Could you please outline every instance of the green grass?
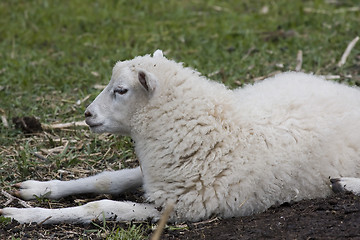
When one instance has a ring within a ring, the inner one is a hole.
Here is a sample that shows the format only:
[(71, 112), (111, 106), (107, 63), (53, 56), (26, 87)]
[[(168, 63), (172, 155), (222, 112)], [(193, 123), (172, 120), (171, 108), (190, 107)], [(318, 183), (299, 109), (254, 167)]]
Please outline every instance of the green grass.
[[(107, 240), (141, 240), (146, 239), (145, 234), (146, 233), (145, 228), (145, 224), (144, 225), (138, 225), (132, 224), (125, 228), (115, 226), (109, 227), (106, 222), (104, 218), (104, 220), (102, 224), (102, 226), (95, 223), (91, 223), (95, 228), (95, 229), (84, 231), (89, 233), (93, 233), (97, 236), (95, 237), (100, 237)], [(149, 227), (150, 226), (146, 226), (148, 229)], [(114, 225), (113, 223), (110, 225)]]
[[(108, 83), (114, 62), (153, 52), (159, 48), (164, 50), (169, 58), (181, 61), (217, 81), (222, 81), (231, 88), (248, 83), (252, 83), (254, 78), (267, 75), (275, 71), (295, 70), (297, 51), (303, 50), (303, 71), (326, 75), (340, 75), (340, 80), (359, 85), (360, 48), (358, 44), (353, 50), (342, 68), (336, 66), (348, 43), (360, 34), (360, 10), (351, 11), (350, 7), (359, 7), (358, 0), (349, 0), (332, 3), (328, 1), (289, 1), (285, 0), (271, 1), (232, 0), (224, 1), (162, 1), (156, 2), (148, 0), (120, 1), (54, 1), (38, 0), (28, 1), (2, 0), (0, 4), (0, 106), (9, 122), (14, 116), (37, 116), (42, 123), (66, 122), (82, 120), (84, 109), (99, 92), (93, 85)], [(68, 179), (90, 175), (105, 169), (115, 169), (131, 166), (136, 162), (130, 139), (105, 135), (95, 136), (85, 128), (56, 131), (25, 136), (11, 124), (9, 129), (0, 124), (0, 182), (2, 187), (8, 190), (10, 185), (20, 180), (32, 178), (46, 180), (54, 177)], [(89, 95), (89, 99), (79, 105), (75, 103)], [(268, 7), (268, 13), (260, 13), (264, 6)], [(47, 159), (39, 159), (35, 153), (40, 153)], [(307, 9), (323, 12), (317, 14)]]

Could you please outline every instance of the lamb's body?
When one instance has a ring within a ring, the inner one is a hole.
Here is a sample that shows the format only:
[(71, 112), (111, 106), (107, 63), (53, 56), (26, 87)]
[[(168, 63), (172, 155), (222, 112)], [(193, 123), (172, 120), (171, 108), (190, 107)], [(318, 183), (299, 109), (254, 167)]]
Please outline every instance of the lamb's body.
[[(168, 64), (158, 63), (158, 71), (153, 65), (140, 67), (159, 76), (159, 86), (165, 86), (138, 115), (134, 123), (132, 135), (136, 143), (136, 152), (143, 170), (145, 191), (150, 201), (154, 201), (156, 205), (163, 205), (166, 201), (177, 200), (175, 215), (180, 219), (196, 220), (207, 218), (213, 214), (225, 217), (248, 215), (266, 210), (270, 206), (288, 201), (328, 196), (331, 191), (328, 177), (359, 176), (360, 154), (360, 93), (357, 89), (324, 80), (311, 75), (299, 73), (285, 73), (257, 84), (233, 91), (226, 89), (223, 85), (210, 81), (187, 69), (185, 71), (177, 64), (173, 62)], [(159, 75), (163, 64), (179, 74), (171, 77)]]
[[(273, 205), (309, 198), (325, 197), (331, 193), (329, 178), (348, 176), (359, 177), (360, 155), (360, 93), (358, 89), (323, 80), (318, 77), (301, 73), (284, 73), (251, 86), (232, 91), (221, 84), (207, 80), (191, 69), (169, 60), (158, 53), (155, 57), (146, 56), (119, 63), (114, 67), (112, 79), (108, 86), (88, 108), (86, 115), (89, 126), (96, 132), (108, 132), (129, 135), (135, 140), (135, 148), (143, 174), (143, 185), (148, 201), (154, 203), (153, 207), (165, 207), (168, 202), (175, 202), (175, 208), (171, 220), (180, 221), (195, 221), (208, 218), (212, 215), (227, 217), (247, 215), (263, 211)], [(158, 217), (153, 208), (151, 213), (145, 211), (138, 215), (118, 216), (118, 220), (129, 220), (146, 216)], [(3, 210), (3, 214), (20, 219), (20, 211), (8, 208)], [(131, 181), (135, 185), (139, 184), (140, 170), (135, 169)], [(18, 194), (26, 198), (30, 195), (24, 189)], [(349, 190), (360, 191), (360, 185), (356, 184)], [(117, 191), (126, 189), (119, 184)], [(123, 211), (126, 207), (115, 205)], [(124, 177), (121, 181), (126, 181), (131, 177)], [(119, 176), (127, 176), (123, 171)], [(32, 193), (35, 184), (31, 183)]]

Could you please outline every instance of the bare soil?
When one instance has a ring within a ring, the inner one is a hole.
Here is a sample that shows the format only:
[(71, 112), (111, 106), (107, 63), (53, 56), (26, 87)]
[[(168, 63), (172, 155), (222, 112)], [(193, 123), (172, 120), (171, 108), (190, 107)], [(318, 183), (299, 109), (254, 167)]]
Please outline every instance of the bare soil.
[[(195, 223), (186, 223), (179, 225), (171, 225), (165, 229), (161, 239), (216, 239), (220, 240), (243, 239), (360, 239), (360, 197), (349, 194), (336, 194), (325, 199), (306, 200), (295, 203), (287, 203), (280, 206), (271, 208), (262, 214), (244, 217), (227, 219), (211, 219), (207, 221)], [(87, 225), (82, 225), (62, 224), (54, 225), (20, 224), (16, 222), (7, 223), (0, 223), (0, 239), (7, 239), (15, 238), (24, 239), (103, 239), (107, 233), (105, 229), (101, 229), (102, 223), (95, 223)], [(106, 229), (111, 229), (120, 227), (127, 229), (133, 225), (143, 225), (145, 230), (144, 234), (150, 236), (153, 232), (147, 227), (149, 222), (139, 223), (113, 223), (109, 222)], [(53, 207), (75, 206), (77, 201), (82, 201), (95, 200), (91, 199), (87, 196), (82, 199), (78, 197), (71, 197), (62, 199), (57, 203), (51, 203)], [(141, 192), (128, 196), (119, 196), (118, 200), (141, 200)], [(49, 207), (49, 202), (46, 202), (37, 204), (45, 207)], [(6, 199), (2, 196), (1, 205)]]
[(196, 225), (188, 231), (166, 231), (163, 239), (216, 239), (220, 240), (243, 239), (360, 239), (360, 198), (351, 194), (343, 194), (341, 195), (335, 195), (325, 199), (306, 200), (295, 203), (287, 203), (280, 206), (272, 208), (261, 214), (238, 218), (219, 220), (206, 224)]

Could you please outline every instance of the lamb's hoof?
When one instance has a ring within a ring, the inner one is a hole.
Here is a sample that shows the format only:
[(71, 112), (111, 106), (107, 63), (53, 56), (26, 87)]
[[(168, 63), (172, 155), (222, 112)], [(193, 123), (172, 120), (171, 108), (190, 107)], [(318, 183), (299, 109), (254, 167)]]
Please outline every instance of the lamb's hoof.
[(341, 179), (339, 178), (332, 178), (334, 179), (330, 179), (332, 191), (335, 193), (343, 193), (347, 191), (345, 190), (343, 185), (341, 183)]
[(360, 196), (360, 178), (340, 177), (341, 178), (336, 178), (330, 179), (331, 185), (333, 192), (338, 193), (350, 192), (356, 195)]
[(20, 191), (16, 190), (17, 191), (12, 191), (11, 194), (16, 197), (18, 198), (22, 198), (21, 197)]
[(17, 188), (21, 188), (21, 183), (17, 183), (11, 186), (13, 186), (13, 187)]

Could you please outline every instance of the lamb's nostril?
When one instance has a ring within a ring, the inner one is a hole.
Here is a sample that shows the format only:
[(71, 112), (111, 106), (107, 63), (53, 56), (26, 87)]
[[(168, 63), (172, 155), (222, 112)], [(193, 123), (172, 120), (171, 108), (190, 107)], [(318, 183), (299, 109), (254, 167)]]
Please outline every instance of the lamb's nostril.
[(92, 117), (92, 113), (90, 111), (86, 110), (85, 113), (84, 112), (86, 119), (88, 117)]

